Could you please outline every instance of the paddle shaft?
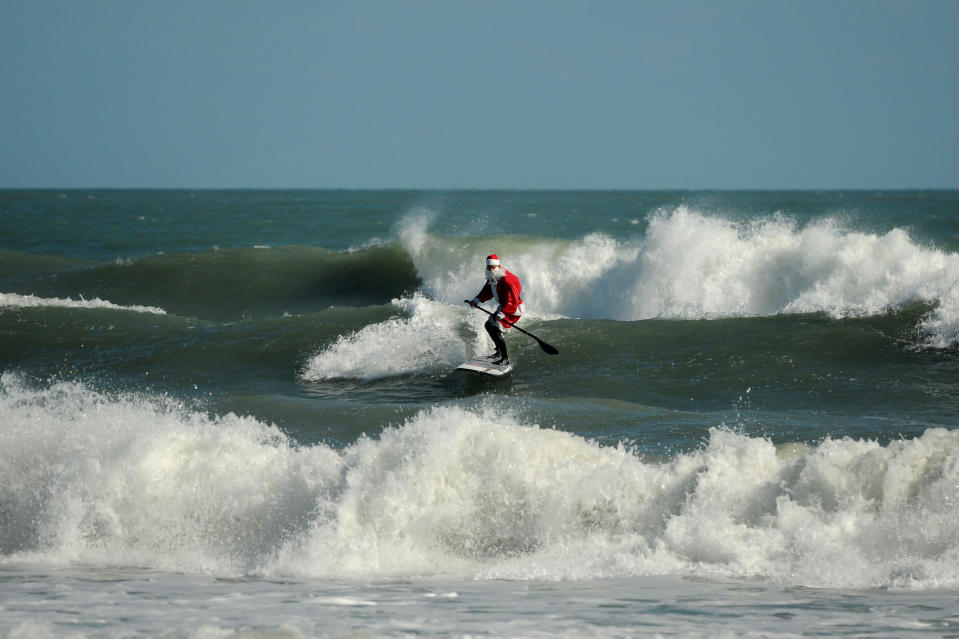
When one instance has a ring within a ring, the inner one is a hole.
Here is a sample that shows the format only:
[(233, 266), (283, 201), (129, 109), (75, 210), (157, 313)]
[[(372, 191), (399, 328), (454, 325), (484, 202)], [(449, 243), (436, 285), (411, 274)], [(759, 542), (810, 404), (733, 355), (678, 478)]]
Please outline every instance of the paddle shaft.
[[(504, 319), (498, 320), (511, 327), (512, 327), (537, 341), (541, 348), (546, 352), (554, 355), (559, 353), (558, 349), (540, 339), (527, 331)], [(477, 308), (488, 315), (492, 316), (495, 314), (480, 306), (476, 305), (472, 307)], [(470, 300), (464, 300), (465, 303), (470, 304)]]

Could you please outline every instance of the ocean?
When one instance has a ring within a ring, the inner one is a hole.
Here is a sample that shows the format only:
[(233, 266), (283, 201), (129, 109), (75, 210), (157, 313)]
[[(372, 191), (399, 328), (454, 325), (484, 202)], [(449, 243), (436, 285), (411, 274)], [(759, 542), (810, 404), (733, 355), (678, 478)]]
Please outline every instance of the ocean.
[[(0, 199), (0, 637), (635, 637), (959, 636), (959, 191), (684, 191), (2, 190)], [(462, 303), (479, 292), (490, 252), (523, 282), (523, 328), (560, 350), (553, 356), (516, 330), (507, 337), (516, 370), (509, 379), (491, 380), (453, 370), (466, 358), (491, 352), (482, 314)]]

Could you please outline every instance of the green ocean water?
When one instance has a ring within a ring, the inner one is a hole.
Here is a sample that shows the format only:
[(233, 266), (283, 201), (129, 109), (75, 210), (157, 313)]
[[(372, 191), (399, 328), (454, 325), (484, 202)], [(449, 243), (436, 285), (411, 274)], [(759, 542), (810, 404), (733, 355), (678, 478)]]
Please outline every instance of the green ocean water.
[[(255, 591), (271, 580), (294, 579), (326, 590), (359, 580), (440, 578), (451, 591), (500, 579), (583, 585), (600, 580), (665, 579), (748, 580), (767, 597), (750, 612), (760, 616), (773, 597), (803, 598), (794, 588), (955, 593), (959, 536), (955, 509), (959, 492), (959, 191), (856, 192), (11, 191), (0, 193), (0, 554), (11, 575), (9, 595), (20, 592), (25, 564), (49, 578), (54, 566), (81, 566), (97, 575), (135, 569), (157, 571), (157, 589), (206, 587), (172, 577), (250, 579)], [(560, 350), (554, 357), (516, 331), (508, 337), (516, 370), (509, 379), (497, 382), (453, 371), (463, 359), (490, 351), (481, 314), (462, 304), (482, 286), (484, 257), (494, 252), (521, 278), (527, 312), (520, 325)], [(725, 585), (689, 589), (670, 580), (669, 597), (735, 597)], [(582, 611), (552, 630), (602, 633), (590, 613)], [(891, 625), (864, 626), (891, 637), (908, 612)], [(28, 617), (10, 612), (0, 623), (12, 629)], [(622, 599), (624, 582), (613, 581), (608, 594)], [(675, 628), (699, 631), (683, 613)], [(799, 602), (800, 619), (820, 604)], [(932, 612), (940, 629), (948, 615)]]

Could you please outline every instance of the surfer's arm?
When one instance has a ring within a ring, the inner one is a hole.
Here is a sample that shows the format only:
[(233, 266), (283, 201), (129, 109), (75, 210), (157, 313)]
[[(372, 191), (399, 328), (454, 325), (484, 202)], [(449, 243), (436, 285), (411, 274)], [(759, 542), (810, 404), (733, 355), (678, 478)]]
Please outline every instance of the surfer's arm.
[(489, 282), (486, 282), (480, 292), (473, 298), (472, 302), (478, 304), (492, 299), (493, 295), (491, 286)]

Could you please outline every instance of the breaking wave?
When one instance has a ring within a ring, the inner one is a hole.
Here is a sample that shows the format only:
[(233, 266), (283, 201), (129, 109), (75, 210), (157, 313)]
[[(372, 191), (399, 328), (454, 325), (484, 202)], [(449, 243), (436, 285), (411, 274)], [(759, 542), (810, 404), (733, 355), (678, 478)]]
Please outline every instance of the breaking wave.
[(586, 579), (638, 575), (750, 576), (779, 583), (837, 587), (959, 588), (959, 525), (955, 486), (959, 483), (959, 433), (932, 428), (919, 437), (883, 445), (870, 441), (828, 439), (816, 445), (780, 444), (716, 428), (702, 449), (660, 460), (645, 459), (623, 446), (603, 446), (573, 434), (544, 428), (488, 408), (434, 407), (339, 450), (322, 444), (299, 447), (273, 425), (233, 414), (210, 416), (161, 397), (142, 395), (108, 396), (71, 382), (36, 389), (10, 373), (0, 378), (0, 437), (0, 559), (57, 564), (73, 562), (149, 567), (193, 573), (371, 579), (418, 575), (456, 575), (484, 579)]
[(683, 207), (655, 212), (649, 218), (645, 236), (622, 240), (597, 232), (575, 241), (515, 236), (457, 238), (429, 235), (427, 217), (410, 216), (399, 235), (428, 294), (453, 305), (476, 291), (482, 283), (482, 261), (486, 254), (497, 251), (507, 267), (521, 276), (527, 309), (542, 315), (627, 320), (658, 318), (691, 319), (768, 316), (780, 314), (822, 313), (832, 317), (863, 317), (887, 313), (917, 302), (935, 306), (921, 324), (928, 346), (943, 347), (959, 343), (959, 255), (919, 245), (903, 229), (897, 228), (883, 234), (851, 231), (829, 217), (801, 226), (785, 216), (777, 215), (740, 223)]

